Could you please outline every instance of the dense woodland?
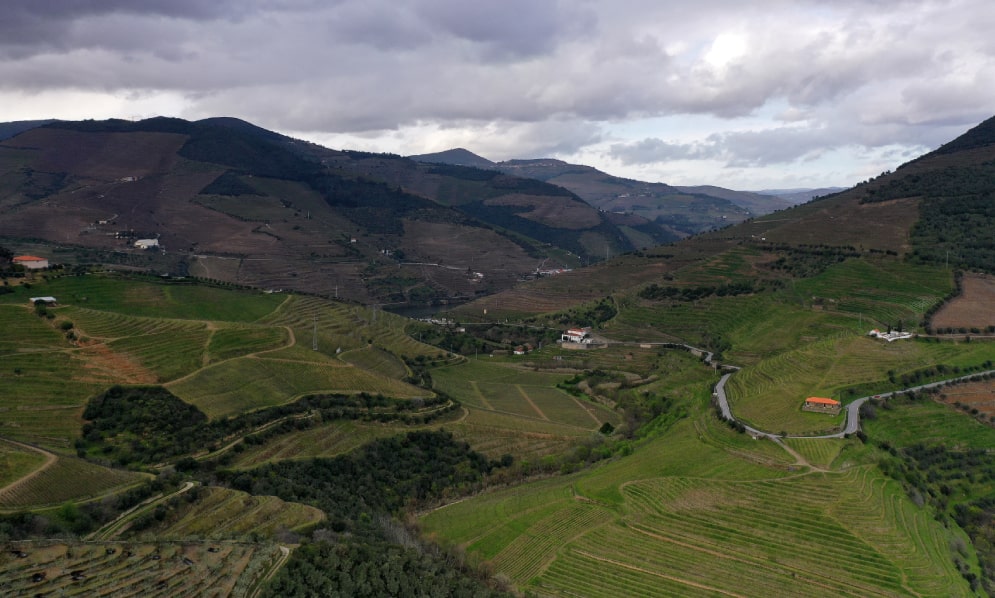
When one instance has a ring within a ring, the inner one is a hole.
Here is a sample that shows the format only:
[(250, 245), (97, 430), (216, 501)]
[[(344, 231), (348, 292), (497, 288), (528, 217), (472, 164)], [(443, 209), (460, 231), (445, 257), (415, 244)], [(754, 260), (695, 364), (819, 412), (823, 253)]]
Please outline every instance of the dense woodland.
[(392, 518), (403, 510), (426, 505), (445, 497), (463, 494), (480, 485), (493, 469), (503, 464), (490, 461), (444, 431), (419, 431), (400, 436), (374, 441), (349, 454), (334, 458), (279, 462), (246, 471), (218, 471), (211, 479), (257, 495), (275, 495), (285, 500), (309, 504), (327, 512), (328, 526), (314, 532), (312, 541), (299, 548), (269, 588), (267, 596), (494, 596), (502, 594), (487, 586), (488, 577), (464, 565), (460, 558), (427, 544), (404, 532)]
[[(440, 393), (434, 397), (420, 400), (417, 410), (413, 402), (364, 393), (353, 395), (314, 395), (303, 397), (289, 404), (257, 410), (237, 416), (210, 421), (199, 409), (182, 401), (163, 387), (114, 387), (90, 400), (83, 414), (86, 423), (76, 444), (78, 454), (99, 461), (134, 467), (159, 464), (185, 455), (216, 451), (226, 440), (241, 434), (245, 437), (232, 447), (237, 453), (246, 445), (259, 445), (276, 436), (310, 428), (315, 422), (347, 419), (384, 422), (391, 421), (424, 424), (458, 408), (458, 403)], [(176, 464), (183, 469), (195, 469), (200, 466), (188, 457)]]

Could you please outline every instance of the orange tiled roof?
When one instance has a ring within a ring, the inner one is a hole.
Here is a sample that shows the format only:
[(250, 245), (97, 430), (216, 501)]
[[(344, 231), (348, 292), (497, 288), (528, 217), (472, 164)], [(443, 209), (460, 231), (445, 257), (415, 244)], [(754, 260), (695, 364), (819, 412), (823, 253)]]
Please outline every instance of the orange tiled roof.
[(13, 261), (17, 262), (18, 261), (43, 261), (47, 258), (43, 258), (35, 256), (18, 256), (13, 258)]
[(810, 403), (825, 405), (839, 405), (840, 402), (829, 398), (813, 397), (808, 397), (805, 402)]

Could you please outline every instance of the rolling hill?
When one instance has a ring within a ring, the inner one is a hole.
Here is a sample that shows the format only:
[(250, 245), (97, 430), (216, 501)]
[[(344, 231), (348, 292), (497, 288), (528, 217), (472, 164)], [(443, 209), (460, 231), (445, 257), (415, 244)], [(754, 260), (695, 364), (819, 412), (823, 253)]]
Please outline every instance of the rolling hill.
[[(173, 595), (204, 592), (270, 596), (399, 594), (402, 588), (448, 595), (657, 596), (974, 596), (995, 594), (995, 410), (995, 341), (991, 177), (995, 156), (995, 119), (945, 147), (851, 190), (727, 228), (528, 283), (452, 310), (459, 323), (417, 323), (371, 307), (298, 293), (265, 293), (218, 283), (79, 268), (10, 276), (0, 290), (0, 453), (0, 529), (10, 546), (0, 559), (0, 592), (19, 594), (63, 591)], [(159, 121), (129, 140), (133, 172), (215, 174), (206, 184), (213, 210), (240, 208), (297, 181), (278, 177), (300, 166), (310, 189), (351, 223), (396, 201), (403, 222), (455, 213), (480, 230), (480, 219), (456, 208), (477, 203), (480, 190), (515, 184), (572, 202), (567, 193), (474, 168), (417, 164), (397, 157), (342, 153), (265, 136), (241, 121), (224, 120), (193, 134), (182, 121)], [(85, 179), (107, 197), (130, 176), (99, 158), (116, 145), (106, 123), (83, 123), (71, 152), (41, 141), (66, 130), (32, 129), (0, 157), (34, 165), (14, 172), (24, 210), (71, 209)], [(830, 397), (860, 407), (857, 432), (848, 431), (852, 414), (805, 411), (808, 396)], [(554, 342), (566, 327), (590, 326), (594, 342), (576, 347)], [(911, 337), (889, 342), (866, 334), (870, 328), (909, 331)], [(337, 174), (383, 190), (357, 197)], [(421, 193), (396, 195), (403, 170)], [(729, 420), (717, 406), (720, 389), (734, 416)], [(56, 305), (34, 303), (37, 296), (57, 296)], [(378, 167), (390, 184), (369, 182)], [(272, 144), (301, 146), (281, 154)], [(218, 158), (218, 146), (238, 149)]]
[[(565, 268), (634, 249), (628, 235), (607, 217), (560, 187), (494, 173), (453, 167), (428, 167), (397, 157), (330, 150), (279, 135), (237, 119), (217, 118), (194, 122), (159, 117), (143, 121), (58, 122), (28, 129), (0, 143), (0, 238), (21, 253), (44, 253), (54, 263), (97, 263), (202, 277), (261, 287), (295, 289), (377, 303), (401, 303), (464, 299), (506, 288), (549, 259)], [(136, 250), (135, 239), (157, 238), (158, 251)], [(659, 242), (650, 234), (645, 244)]]
[(499, 170), (508, 174), (539, 180), (566, 188), (592, 205), (608, 213), (647, 220), (665, 228), (672, 236), (669, 241), (739, 222), (751, 216), (763, 215), (799, 203), (769, 195), (731, 190), (713, 186), (680, 187), (659, 183), (650, 183), (613, 176), (589, 166), (572, 164), (554, 159), (511, 160), (496, 163), (460, 148), (437, 153), (411, 156), (411, 159), (422, 162), (472, 166)]

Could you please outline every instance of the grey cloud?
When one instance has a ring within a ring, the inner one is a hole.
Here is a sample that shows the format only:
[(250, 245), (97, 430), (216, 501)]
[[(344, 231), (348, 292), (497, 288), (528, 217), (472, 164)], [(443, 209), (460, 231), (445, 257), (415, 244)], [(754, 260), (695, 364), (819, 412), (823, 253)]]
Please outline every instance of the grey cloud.
[[(752, 17), (742, 3), (730, 0), (660, 1), (518, 0), (477, 3), (464, 0), (219, 0), (87, 0), (10, 0), (0, 21), (0, 90), (92, 90), (117, 94), (165, 92), (186, 98), (186, 115), (231, 114), (286, 130), (360, 133), (397, 130), (426, 123), (444, 127), (475, 127), (488, 136), (497, 122), (510, 133), (490, 144), (498, 149), (519, 143), (517, 155), (564, 154), (600, 141), (603, 129), (626, 119), (702, 113), (730, 119), (754, 116), (773, 105), (784, 105), (782, 126), (727, 133), (690, 142), (656, 139), (614, 144), (608, 154), (630, 165), (664, 160), (713, 160), (744, 167), (808, 160), (849, 144), (879, 147), (895, 144), (935, 146), (990, 114), (990, 90), (995, 88), (995, 45), (990, 34), (995, 18), (984, 0), (843, 2), (769, 0), (762, 17)], [(718, 35), (741, 35), (746, 48), (717, 65), (704, 58)]]

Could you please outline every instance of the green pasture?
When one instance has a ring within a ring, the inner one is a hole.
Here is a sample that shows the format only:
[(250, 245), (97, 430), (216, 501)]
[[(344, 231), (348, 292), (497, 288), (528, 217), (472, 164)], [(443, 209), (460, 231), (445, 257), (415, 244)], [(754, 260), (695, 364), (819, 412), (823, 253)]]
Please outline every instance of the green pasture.
[(0, 489), (35, 470), (45, 462), (45, 457), (41, 453), (6, 442), (0, 441)]
[(887, 409), (877, 406), (875, 418), (865, 418), (861, 420), (861, 427), (872, 441), (888, 441), (894, 446), (908, 446), (918, 443), (941, 444), (953, 449), (991, 449), (995, 444), (995, 429), (979, 422), (974, 418), (950, 406), (926, 399), (912, 403), (902, 403)]

